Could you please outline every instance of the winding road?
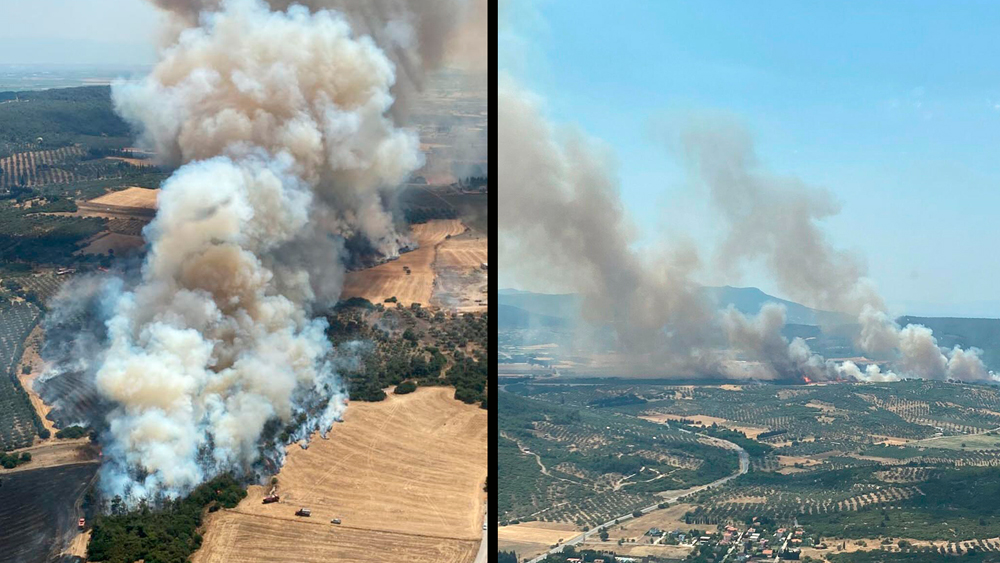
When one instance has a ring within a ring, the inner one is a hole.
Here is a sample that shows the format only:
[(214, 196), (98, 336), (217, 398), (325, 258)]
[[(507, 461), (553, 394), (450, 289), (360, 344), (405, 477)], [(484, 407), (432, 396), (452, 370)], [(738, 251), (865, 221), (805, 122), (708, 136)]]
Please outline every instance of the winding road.
[[(640, 510), (643, 515), (658, 509), (659, 504), (666, 502), (675, 502), (684, 497), (695, 494), (707, 489), (719, 486), (735, 478), (748, 472), (749, 466), (749, 457), (745, 450), (736, 444), (728, 441), (713, 437), (698, 434), (701, 438), (720, 447), (737, 451), (739, 458), (739, 469), (732, 474), (707, 484), (685, 490), (676, 496), (663, 498), (658, 503)], [(565, 541), (560, 545), (528, 561), (527, 563), (538, 563), (544, 560), (548, 555), (561, 552), (566, 545), (579, 545), (592, 535), (597, 534), (603, 528), (618, 524), (634, 518), (631, 512), (604, 523)], [(689, 430), (679, 429), (683, 432), (691, 433)]]

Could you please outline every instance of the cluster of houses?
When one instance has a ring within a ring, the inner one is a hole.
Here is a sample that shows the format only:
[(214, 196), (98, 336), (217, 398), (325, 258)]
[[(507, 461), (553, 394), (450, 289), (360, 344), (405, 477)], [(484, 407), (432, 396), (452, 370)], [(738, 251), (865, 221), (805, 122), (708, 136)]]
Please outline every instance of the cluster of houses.
[(731, 546), (729, 559), (737, 563), (744, 563), (760, 561), (798, 560), (800, 556), (800, 549), (805, 539), (803, 527), (799, 526), (777, 528), (772, 532), (765, 527), (755, 518), (750, 527), (743, 531), (734, 526), (725, 526), (719, 545), (724, 546)]
[(731, 525), (721, 527), (717, 533), (694, 534), (678, 530), (670, 532), (651, 527), (645, 535), (650, 537), (653, 543), (660, 543), (717, 547), (726, 552), (726, 562), (743, 563), (765, 561), (776, 562), (782, 560), (799, 560), (800, 550), (804, 543), (811, 542), (801, 526), (782, 527), (775, 530), (768, 529), (761, 521), (756, 519), (745, 529)]

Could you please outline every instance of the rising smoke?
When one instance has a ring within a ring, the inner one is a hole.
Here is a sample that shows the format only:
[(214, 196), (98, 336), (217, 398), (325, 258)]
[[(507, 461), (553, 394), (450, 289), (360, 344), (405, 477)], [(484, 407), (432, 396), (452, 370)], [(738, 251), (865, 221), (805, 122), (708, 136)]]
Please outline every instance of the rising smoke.
[[(334, 10), (344, 16), (356, 34), (371, 37), (397, 68), (397, 80), (392, 90), (397, 101), (392, 111), (397, 118), (404, 118), (409, 99), (424, 88), (428, 72), (447, 64), (482, 73), (486, 72), (488, 64), (488, 42), (483, 39), (487, 36), (489, 7), (487, 0), (264, 0), (273, 11), (285, 11), (294, 5), (305, 7), (311, 11)], [(185, 29), (197, 26), (206, 13), (216, 12), (225, 0), (150, 0), (173, 18), (166, 38), (171, 42)]]
[[(833, 247), (820, 225), (823, 220), (839, 212), (839, 207), (829, 192), (806, 184), (798, 178), (774, 176), (761, 169), (749, 133), (731, 121), (717, 119), (693, 122), (681, 135), (682, 152), (692, 177), (706, 188), (715, 207), (719, 212), (726, 235), (717, 255), (717, 264), (724, 269), (756, 260), (762, 261), (782, 290), (792, 298), (813, 307), (847, 313), (859, 319), (860, 331), (857, 343), (866, 353), (891, 360), (900, 375), (931, 379), (991, 380), (992, 376), (985, 368), (977, 349), (942, 351), (929, 328), (917, 325), (900, 328), (889, 316), (883, 299), (868, 278), (862, 261), (857, 257)], [(873, 376), (893, 378), (896, 374), (879, 372)]]
[(652, 348), (667, 372), (733, 374), (725, 355), (711, 349), (711, 334), (721, 329), (731, 348), (760, 366), (745, 374), (773, 378), (823, 380), (840, 378), (881, 382), (905, 376), (940, 379), (991, 380), (977, 349), (942, 350), (930, 330), (921, 326), (899, 327), (888, 315), (884, 301), (868, 278), (862, 259), (832, 247), (820, 223), (840, 211), (831, 193), (808, 185), (796, 178), (773, 176), (760, 168), (748, 133), (724, 119), (695, 121), (680, 134), (679, 151), (691, 179), (705, 188), (718, 214), (723, 235), (713, 266), (732, 276), (748, 263), (762, 261), (785, 294), (812, 307), (849, 313), (861, 326), (857, 344), (867, 353), (890, 362), (894, 368), (886, 372), (874, 364), (861, 371), (854, 362), (834, 363), (813, 352), (802, 338), (784, 338), (785, 313), (782, 307), (768, 304), (752, 319), (731, 308), (720, 315), (713, 313), (692, 281), (702, 263), (690, 247), (668, 260), (652, 260), (637, 252), (607, 151), (577, 133), (558, 134), (538, 110), (541, 101), (506, 77), (500, 81), (500, 194), (501, 258), (504, 270), (521, 272), (582, 294), (587, 320), (614, 327), (621, 350), (637, 358)]
[[(396, 87), (400, 74), (424, 72), (444, 55), (423, 39), (446, 44), (460, 26), (437, 27), (437, 17), (459, 17), (463, 12), (442, 13), (451, 2), (403, 3), (356, 3), (346, 16), (317, 1), (305, 6), (255, 0), (157, 2), (177, 15), (175, 32), (150, 75), (139, 82), (114, 84), (113, 99), (118, 112), (139, 131), (141, 142), (177, 171), (162, 185), (156, 217), (144, 232), (150, 249), (137, 280), (122, 285), (102, 284), (103, 348), (89, 369), (98, 394), (111, 405), (106, 421), (101, 487), (106, 496), (121, 495), (127, 500), (180, 495), (222, 471), (246, 471), (262, 460), (281, 460), (283, 446), (274, 437), (291, 423), (293, 439), (305, 439), (314, 431), (326, 432), (343, 412), (346, 396), (337, 368), (357, 354), (358, 344), (335, 352), (325, 335), (326, 322), (311, 313), (339, 297), (346, 256), (344, 239), (361, 237), (384, 256), (394, 256), (407, 241), (396, 230), (386, 204), (406, 177), (423, 164), (416, 133), (395, 125)], [(410, 16), (411, 36), (393, 15), (419, 5), (422, 12)], [(394, 32), (394, 49), (381, 42)], [(408, 69), (397, 57), (412, 54)]]
[(576, 132), (557, 133), (540, 114), (537, 99), (505, 76), (499, 82), (498, 154), (500, 170), (499, 225), (503, 232), (502, 269), (525, 271), (572, 289), (584, 297), (584, 317), (592, 323), (613, 325), (622, 350), (637, 356), (660, 350), (657, 358), (687, 367), (704, 363), (701, 350), (712, 314), (708, 304), (697, 295), (697, 288), (687, 276), (698, 264), (690, 249), (674, 252), (660, 260), (646, 258), (633, 248), (634, 242), (608, 152)]

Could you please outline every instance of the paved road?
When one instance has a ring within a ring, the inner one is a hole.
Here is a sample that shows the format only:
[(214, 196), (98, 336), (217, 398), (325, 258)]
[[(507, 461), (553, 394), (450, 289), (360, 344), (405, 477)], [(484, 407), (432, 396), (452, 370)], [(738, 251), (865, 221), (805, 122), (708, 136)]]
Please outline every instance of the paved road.
[[(698, 435), (721, 447), (737, 451), (739, 456), (739, 467), (738, 471), (728, 476), (704, 485), (686, 491), (673, 497), (664, 498), (653, 505), (640, 510), (643, 515), (658, 509), (658, 505), (664, 502), (675, 502), (685, 496), (692, 495), (707, 489), (719, 486), (747, 472), (749, 468), (749, 456), (742, 448), (731, 442), (717, 438), (703, 435)], [(528, 563), (538, 563), (544, 560), (548, 555), (561, 552), (566, 545), (578, 545), (583, 543), (587, 538), (598, 533), (601, 528), (615, 525), (616, 519), (619, 524), (633, 518), (632, 512), (608, 521), (566, 541), (561, 545), (529, 561)]]
[[(489, 540), (488, 535), (491, 531), (487, 525), (487, 529), (483, 529), (482, 538), (479, 550), (474, 563), (488, 563)], [(488, 509), (484, 513), (483, 523), (486, 523), (488, 518)]]

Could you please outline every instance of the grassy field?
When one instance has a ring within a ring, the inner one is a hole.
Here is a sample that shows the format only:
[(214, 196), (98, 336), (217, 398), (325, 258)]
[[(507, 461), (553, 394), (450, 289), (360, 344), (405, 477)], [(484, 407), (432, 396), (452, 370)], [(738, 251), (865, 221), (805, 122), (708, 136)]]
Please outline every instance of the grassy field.
[(907, 445), (915, 447), (934, 448), (957, 450), (1000, 450), (1000, 435), (993, 433), (982, 433), (984, 434), (951, 436), (935, 438), (931, 438), (910, 443)]

